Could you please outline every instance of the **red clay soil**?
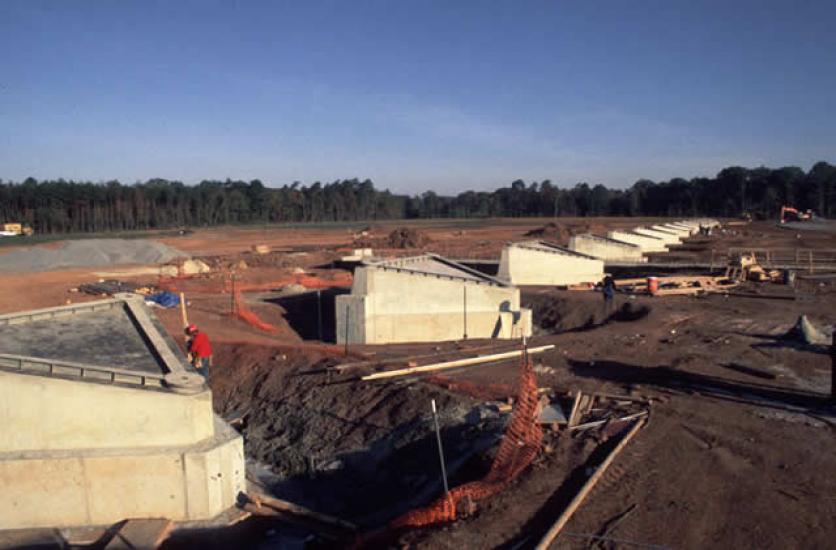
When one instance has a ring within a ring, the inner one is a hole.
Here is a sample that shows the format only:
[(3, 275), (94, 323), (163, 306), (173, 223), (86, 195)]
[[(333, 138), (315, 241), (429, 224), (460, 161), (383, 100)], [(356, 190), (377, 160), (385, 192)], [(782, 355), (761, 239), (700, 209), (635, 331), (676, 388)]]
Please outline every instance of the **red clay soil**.
[[(836, 537), (836, 420), (826, 397), (830, 387), (830, 360), (826, 349), (783, 337), (803, 313), (821, 328), (836, 325), (836, 290), (832, 282), (797, 281), (795, 286), (747, 283), (729, 295), (652, 297), (617, 295), (617, 313), (608, 316), (599, 293), (525, 289), (522, 302), (535, 311), (536, 332), (529, 345), (556, 344), (557, 350), (536, 356), (539, 385), (561, 392), (578, 389), (652, 398), (649, 424), (626, 448), (574, 516), (554, 547), (590, 547), (590, 540), (578, 537), (603, 533), (620, 514), (628, 513), (607, 536), (671, 548), (738, 547), (771, 548), (830, 548)], [(223, 282), (210, 278), (179, 282), (190, 300), (189, 316), (210, 334), (217, 352), (211, 383), (220, 413), (245, 415), (246, 453), (283, 477), (264, 481), (277, 494), (315, 509), (353, 519), (365, 527), (379, 526), (405, 508), (428, 502), (439, 495), (437, 455), (429, 415), (429, 399), (436, 399), (442, 411), (444, 447), (459, 465), (450, 479), (455, 486), (484, 474), (506, 417), (485, 403), (515, 388), (518, 372), (513, 362), (446, 371), (430, 379), (401, 379), (371, 383), (354, 380), (374, 364), (337, 375), (325, 368), (338, 362), (380, 361), (398, 355), (431, 355), (420, 363), (449, 359), (445, 351), (489, 345), (489, 341), (354, 347), (345, 359), (339, 347), (303, 341), (282, 305), (248, 294), (249, 305), (264, 320), (281, 328), (278, 334), (265, 334), (229, 316), (230, 296), (205, 288)], [(542, 457), (505, 492), (480, 505), (473, 517), (445, 526), (403, 534), (399, 543), (422, 548), (532, 548), (588, 476), (586, 469), (618, 436), (593, 430), (575, 434), (549, 432)], [(261, 284), (301, 269), (311, 270), (353, 243), (354, 228), (345, 228), (203, 230), (165, 242), (196, 254), (239, 260), (254, 243), (298, 248), (241, 272), (241, 281)], [(544, 225), (542, 220), (410, 223), (434, 241), (426, 249), (455, 257), (497, 257), (503, 243)], [(0, 313), (91, 299), (68, 290), (97, 278), (92, 269), (0, 277)], [(764, 222), (711, 238), (715, 245), (787, 246), (796, 241), (811, 247), (836, 248), (833, 237), (795, 236)], [(176, 310), (157, 310), (166, 328), (180, 340), (181, 314)], [(271, 524), (259, 520), (248, 524), (260, 535), (248, 540), (265, 541)], [(619, 219), (606, 221), (609, 227), (627, 227), (654, 220)], [(373, 237), (385, 236), (398, 225), (381, 224), (370, 229)], [(327, 251), (297, 250), (321, 245)], [(127, 280), (149, 280), (140, 274)]]

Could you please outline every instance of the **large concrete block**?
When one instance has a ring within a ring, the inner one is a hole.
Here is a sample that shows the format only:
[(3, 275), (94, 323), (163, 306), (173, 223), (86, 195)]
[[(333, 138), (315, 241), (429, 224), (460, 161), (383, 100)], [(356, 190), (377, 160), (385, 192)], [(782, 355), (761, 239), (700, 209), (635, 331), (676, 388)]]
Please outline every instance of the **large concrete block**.
[(207, 520), (235, 505), (238, 493), (245, 489), (243, 439), (213, 413), (211, 392), (141, 300), (131, 297), (0, 316), (0, 483), (4, 498), (0, 499), (0, 529), (75, 526), (110, 524), (130, 517), (164, 517), (176, 520)]
[(682, 241), (676, 234), (666, 231), (655, 229), (641, 227), (637, 227), (632, 230), (635, 233), (646, 236), (654, 237), (663, 241), (667, 245), (673, 245), (678, 244)]
[(34, 450), (137, 447), (189, 444), (213, 436), (211, 392), (207, 389), (197, 394), (185, 395), (162, 389), (126, 387), (101, 383), (11, 372), (0, 370), (0, 452)]
[(175, 520), (208, 520), (234, 505), (238, 494), (245, 489), (245, 467), (242, 438), (216, 417), (217, 433), (209, 439), (194, 445), (178, 447), (69, 450), (16, 453), (0, 453), (0, 479), (4, 492), (0, 504), (0, 529), (47, 527), (61, 527), (110, 524), (130, 517), (164, 517)]
[(569, 248), (574, 251), (609, 262), (641, 263), (647, 261), (643, 255), (641, 247), (635, 244), (590, 234), (583, 234), (570, 237)]
[(637, 245), (642, 249), (643, 253), (654, 252), (663, 252), (667, 251), (667, 247), (665, 241), (658, 237), (639, 234), (632, 231), (611, 231), (606, 234), (609, 238)]
[(526, 241), (528, 242), (512, 243), (504, 247), (501, 254), (498, 277), (515, 285), (566, 285), (599, 282), (603, 277), (603, 261), (553, 244), (540, 241)]
[[(485, 275), (434, 255), (370, 263), (356, 270), (351, 294), (338, 296), (336, 300), (336, 333), (338, 343), (350, 342), (371, 344), (386, 343), (455, 340), (465, 338), (518, 338), (531, 335), (530, 323), (526, 326), (520, 307), (519, 290)], [(502, 314), (507, 314), (508, 321), (503, 322)]]

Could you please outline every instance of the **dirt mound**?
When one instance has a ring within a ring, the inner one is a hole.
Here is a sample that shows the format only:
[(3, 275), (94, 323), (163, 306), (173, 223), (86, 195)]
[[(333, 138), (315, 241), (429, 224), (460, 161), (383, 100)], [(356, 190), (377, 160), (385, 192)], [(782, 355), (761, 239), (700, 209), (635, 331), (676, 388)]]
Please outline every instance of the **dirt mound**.
[(418, 230), (406, 227), (401, 227), (396, 229), (389, 234), (385, 243), (386, 247), (391, 248), (403, 249), (418, 248), (424, 247), (432, 241), (425, 234)]
[(567, 228), (561, 224), (560, 225), (553, 222), (550, 222), (539, 228), (533, 229), (528, 231), (524, 234), (525, 236), (546, 238), (559, 241), (568, 240), (569, 236), (570, 236)]
[(486, 410), (481, 402), (452, 395), (435, 386), (359, 382), (354, 378), (339, 380), (324, 368), (336, 360), (324, 352), (244, 344), (221, 344), (216, 347), (216, 364), (211, 382), (217, 410), (226, 416), (235, 413), (243, 415), (246, 455), (268, 466), (272, 473), (268, 487), (281, 497), (364, 524), (379, 524), (436, 496), (440, 490), (438, 477), (428, 474), (427, 465), (437, 458), (429, 401), (435, 399), (439, 409), (445, 448), (451, 465), (458, 463), (462, 468), (450, 475), (460, 481), (470, 456), (493, 447), (504, 426), (504, 417)]
[(536, 237), (554, 241), (564, 245), (568, 243), (570, 237), (580, 234), (593, 232), (599, 229), (599, 226), (593, 226), (587, 223), (560, 223), (550, 222), (541, 227), (527, 231), (524, 235), (530, 237)]
[(161, 243), (144, 239), (127, 240), (123, 239), (86, 239), (67, 241), (56, 248), (34, 247), (14, 251), (3, 255), (0, 264), (0, 271), (17, 272), (47, 271), (57, 269), (79, 267), (90, 267), (123, 264), (154, 264), (168, 262), (178, 257), (189, 256), (178, 250)]
[(523, 296), (523, 306), (531, 308), (535, 327), (539, 332), (554, 334), (563, 332), (584, 330), (594, 328), (605, 324), (611, 321), (636, 321), (645, 317), (651, 313), (651, 307), (644, 305), (637, 305), (630, 302), (625, 302), (612, 311), (606, 311), (604, 301), (598, 293), (593, 296), (584, 296), (585, 299), (557, 296), (553, 294), (536, 294)]

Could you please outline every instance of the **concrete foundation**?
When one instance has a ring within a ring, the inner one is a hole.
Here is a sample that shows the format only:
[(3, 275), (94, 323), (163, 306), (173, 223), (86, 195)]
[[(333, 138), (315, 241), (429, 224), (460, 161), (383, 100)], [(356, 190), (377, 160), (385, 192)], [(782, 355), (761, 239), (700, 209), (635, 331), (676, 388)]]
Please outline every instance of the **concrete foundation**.
[(685, 225), (684, 223), (678, 222), (673, 222), (671, 223), (663, 224), (662, 227), (678, 231), (683, 232), (690, 236), (698, 232), (698, 227), (696, 226)]
[(515, 285), (567, 285), (583, 283), (595, 283), (603, 279), (603, 260), (549, 243), (541, 241), (527, 241), (508, 244), (502, 251), (499, 268), (498, 277)]
[(635, 244), (590, 234), (583, 234), (570, 237), (569, 248), (573, 251), (597, 258), (605, 261), (620, 262), (633, 262), (638, 263), (645, 262), (646, 258), (643, 256), (641, 247)]
[(336, 297), (336, 331), (338, 343), (373, 344), (457, 340), (465, 338), (494, 338), (509, 339), (530, 336), (532, 331), (531, 310), (520, 307), (519, 290), (508, 284), (440, 256), (430, 254), (421, 256), (366, 263), (356, 269), (351, 294)]
[(688, 237), (691, 233), (689, 229), (681, 227), (674, 226), (670, 224), (662, 224), (658, 225), (653, 225), (651, 229), (667, 232), (678, 236), (681, 240)]
[(663, 252), (667, 251), (666, 243), (663, 239), (654, 236), (644, 235), (631, 231), (611, 231), (606, 234), (608, 238), (636, 245), (640, 247), (643, 253), (654, 252)]
[(641, 227), (637, 227), (632, 230), (636, 234), (658, 238), (668, 245), (678, 244), (682, 241), (676, 234), (666, 231)]
[(242, 438), (212, 413), (212, 394), (140, 298), (127, 298), (0, 316), (0, 477), (5, 496), (0, 502), (0, 529), (108, 524), (132, 517), (164, 517), (176, 520), (208, 520), (235, 504), (238, 493), (245, 489), (245, 468)]

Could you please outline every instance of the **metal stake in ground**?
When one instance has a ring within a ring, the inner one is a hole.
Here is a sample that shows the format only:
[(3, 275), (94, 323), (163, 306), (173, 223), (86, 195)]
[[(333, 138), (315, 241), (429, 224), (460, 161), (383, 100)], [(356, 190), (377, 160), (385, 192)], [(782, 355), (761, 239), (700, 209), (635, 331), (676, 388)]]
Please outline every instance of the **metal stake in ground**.
[(467, 333), (467, 289), (466, 284), (463, 288), (463, 339), (465, 340), (468, 338)]
[(836, 329), (834, 329), (832, 333), (831, 340), (830, 352), (831, 358), (831, 399), (836, 402)]
[(443, 485), (446, 496), (449, 496), (449, 488), (447, 478), (445, 462), (438, 418), (435, 400), (431, 399), (431, 404), (437, 440), (442, 476)]
[(345, 312), (345, 332), (344, 353), (347, 357), (349, 348), (349, 307), (350, 306), (346, 305)]
[(321, 342), (323, 338), (322, 333), (322, 317), (321, 294), (321, 290), (317, 290), (317, 318), (318, 334), (318, 338)]

